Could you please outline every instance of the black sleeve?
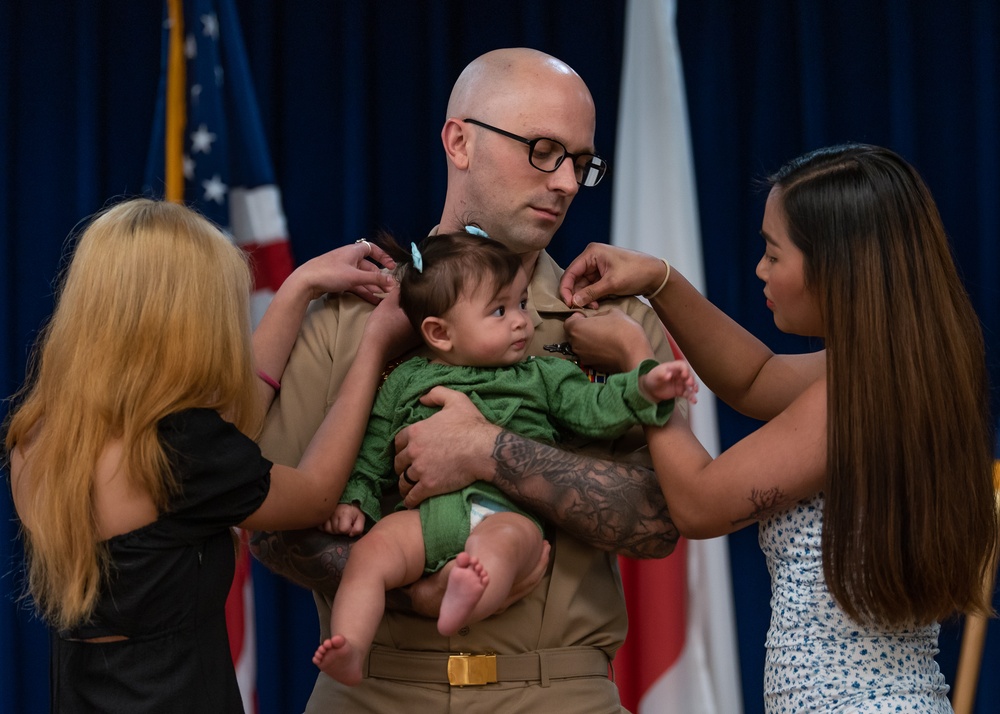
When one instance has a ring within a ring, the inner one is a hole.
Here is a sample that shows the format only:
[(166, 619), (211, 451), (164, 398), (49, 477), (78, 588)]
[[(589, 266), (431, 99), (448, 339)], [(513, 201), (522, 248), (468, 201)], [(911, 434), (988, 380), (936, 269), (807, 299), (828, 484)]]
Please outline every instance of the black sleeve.
[(265, 499), (269, 490), (271, 462), (263, 457), (257, 444), (214, 411), (207, 409), (193, 409), (170, 415), (159, 422), (159, 433), (182, 490), (172, 501), (166, 517), (178, 524), (194, 538), (222, 527), (237, 525), (256, 510)]

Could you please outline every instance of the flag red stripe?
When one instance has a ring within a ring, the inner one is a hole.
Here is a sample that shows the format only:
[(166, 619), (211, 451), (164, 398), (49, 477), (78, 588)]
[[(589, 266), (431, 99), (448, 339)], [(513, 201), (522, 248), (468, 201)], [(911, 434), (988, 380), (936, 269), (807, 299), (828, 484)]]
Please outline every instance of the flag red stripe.
[(255, 290), (266, 289), (276, 292), (283, 281), (294, 270), (294, 263), (288, 240), (282, 240), (264, 244), (252, 243), (242, 244), (242, 248), (250, 255), (254, 273), (254, 280)]
[(245, 532), (240, 531), (240, 541), (233, 581), (226, 601), (225, 612), (231, 654), (234, 665), (238, 662), (243, 652), (245, 641), (246, 604), (244, 598), (244, 586), (251, 578), (251, 568), (250, 557)]
[(629, 618), (628, 636), (615, 658), (614, 667), (623, 707), (631, 711), (637, 711), (641, 697), (652, 684), (677, 661), (685, 645), (687, 613), (687, 582), (686, 578), (687, 544), (682, 538), (672, 554), (663, 560), (634, 560), (623, 557), (619, 559)]

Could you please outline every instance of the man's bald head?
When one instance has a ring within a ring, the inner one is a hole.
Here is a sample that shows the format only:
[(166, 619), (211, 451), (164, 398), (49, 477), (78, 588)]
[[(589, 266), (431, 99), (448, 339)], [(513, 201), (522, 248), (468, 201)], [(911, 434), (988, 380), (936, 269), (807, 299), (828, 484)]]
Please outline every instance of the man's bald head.
[(448, 116), (461, 118), (472, 115), (493, 116), (497, 108), (515, 106), (534, 90), (546, 91), (549, 87), (562, 87), (579, 95), (579, 100), (593, 108), (593, 102), (588, 88), (578, 74), (564, 62), (543, 52), (528, 48), (505, 48), (489, 52), (472, 61), (460, 75), (453, 88), (447, 109)]

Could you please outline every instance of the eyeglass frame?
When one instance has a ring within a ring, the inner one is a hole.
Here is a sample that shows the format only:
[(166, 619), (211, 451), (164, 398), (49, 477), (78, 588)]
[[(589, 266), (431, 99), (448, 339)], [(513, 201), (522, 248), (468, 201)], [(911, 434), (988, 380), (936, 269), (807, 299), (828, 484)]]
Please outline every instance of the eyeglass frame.
[[(529, 153), (528, 157), (529, 163), (535, 169), (545, 173), (553, 173), (559, 169), (567, 157), (571, 158), (575, 173), (577, 159), (583, 157), (592, 157), (600, 160), (602, 164), (595, 169), (599, 171), (598, 177), (593, 184), (588, 185), (582, 180), (577, 180), (578, 185), (589, 188), (598, 185), (609, 169), (609, 162), (602, 157), (592, 152), (571, 153), (563, 143), (549, 137), (538, 137), (534, 139), (529, 139), (491, 125), (473, 118), (465, 118), (463, 121), (491, 131), (529, 146)], [(533, 158), (535, 146), (541, 141), (549, 141), (563, 148), (563, 156), (557, 160), (556, 165), (551, 169), (544, 169), (534, 163)], [(588, 169), (584, 167), (583, 173), (585, 177)], [(588, 163), (590, 170), (594, 170), (593, 165)]]

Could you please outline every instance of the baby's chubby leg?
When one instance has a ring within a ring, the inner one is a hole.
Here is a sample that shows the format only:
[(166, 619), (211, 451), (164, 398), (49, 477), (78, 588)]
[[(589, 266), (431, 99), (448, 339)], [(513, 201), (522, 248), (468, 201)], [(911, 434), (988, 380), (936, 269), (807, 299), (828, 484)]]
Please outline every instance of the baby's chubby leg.
[(413, 583), (422, 575), (424, 567), (424, 546), (418, 510), (409, 510), (388, 514), (353, 546), (333, 603), (331, 619), (331, 637), (320, 644), (312, 660), (325, 673), (344, 684), (353, 686), (361, 682), (362, 665), (385, 609), (385, 592)]
[(473, 531), (466, 542), (466, 551), (457, 555), (454, 567), (449, 576), (438, 622), (438, 631), (445, 636), (453, 635), (464, 625), (484, 619), (495, 613), (507, 599), (514, 582), (532, 570), (541, 557), (542, 535), (538, 527), (527, 517), (513, 512), (497, 512), (485, 518)]

